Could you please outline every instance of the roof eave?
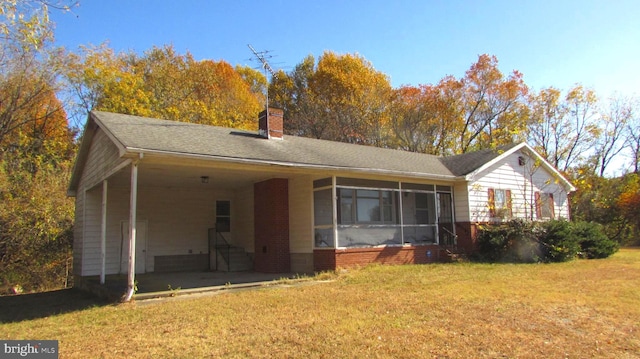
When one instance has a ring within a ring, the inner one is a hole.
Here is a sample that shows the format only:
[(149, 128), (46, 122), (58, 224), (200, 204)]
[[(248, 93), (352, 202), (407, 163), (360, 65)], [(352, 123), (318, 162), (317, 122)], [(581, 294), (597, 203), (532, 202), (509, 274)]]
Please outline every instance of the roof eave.
[(209, 155), (157, 150), (138, 148), (127, 148), (124, 157), (141, 154), (147, 156), (151, 156), (171, 158), (185, 158), (242, 164), (249, 164), (265, 166), (276, 166), (286, 168), (291, 168), (317, 170), (326, 170), (341, 171), (382, 175), (388, 175), (420, 179), (444, 180), (449, 181), (457, 181), (463, 179), (460, 176), (450, 175), (428, 174), (419, 172), (409, 172), (397, 170), (364, 168), (358, 167), (336, 166), (305, 163), (275, 161), (256, 159)]
[(525, 144), (526, 150), (528, 151), (539, 159), (544, 167), (549, 171), (557, 178), (564, 182), (565, 186), (564, 186), (568, 193), (576, 191), (576, 187), (561, 173), (550, 163), (537, 152), (537, 151), (527, 144)]
[(73, 167), (68, 188), (67, 189), (67, 196), (74, 197), (77, 195), (77, 191), (80, 180), (89, 151), (90, 145), (97, 129), (97, 125), (90, 114), (89, 114), (82, 134), (80, 146)]
[(501, 154), (484, 164), (475, 170), (469, 173), (464, 176), (467, 181), (472, 181), (478, 173), (482, 172), (488, 168), (499, 162), (506, 157), (515, 152), (523, 147), (527, 146), (527, 144), (523, 142), (505, 151)]
[(473, 181), (477, 174), (485, 170), (515, 152), (524, 148), (529, 154), (534, 156), (540, 161), (542, 165), (556, 177), (562, 181), (567, 192), (573, 192), (577, 190), (568, 179), (563, 175), (553, 166), (536, 151), (526, 143), (523, 142), (519, 144), (501, 154), (474, 171), (464, 176), (465, 180), (469, 181)]
[(127, 152), (126, 148), (100, 120), (96, 114), (93, 111), (89, 113), (81, 139), (81, 143), (72, 172), (69, 185), (67, 189), (67, 196), (74, 197), (77, 195), (77, 191), (84, 167), (88, 156), (92, 141), (98, 129), (101, 128), (118, 149), (120, 157), (125, 156)]

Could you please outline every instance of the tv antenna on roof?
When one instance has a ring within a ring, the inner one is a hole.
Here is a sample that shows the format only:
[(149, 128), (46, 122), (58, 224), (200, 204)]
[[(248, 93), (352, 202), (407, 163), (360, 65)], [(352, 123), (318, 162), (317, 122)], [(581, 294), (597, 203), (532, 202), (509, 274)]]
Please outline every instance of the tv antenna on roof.
[[(267, 51), (263, 51), (259, 52), (254, 49), (250, 44), (246, 45), (248, 46), (258, 60), (260, 61), (265, 72), (265, 78), (267, 78), (267, 70), (272, 76), (276, 78), (277, 74), (269, 64), (266, 58)], [(266, 97), (266, 109), (268, 112), (269, 105), (268, 86), (268, 82), (267, 80)]]

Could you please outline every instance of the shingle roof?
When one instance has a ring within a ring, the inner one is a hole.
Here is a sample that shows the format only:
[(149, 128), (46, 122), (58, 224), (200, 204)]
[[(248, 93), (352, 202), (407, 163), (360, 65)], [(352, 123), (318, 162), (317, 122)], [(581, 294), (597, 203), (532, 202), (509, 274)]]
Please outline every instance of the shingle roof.
[(518, 145), (516, 143), (500, 146), (494, 149), (488, 149), (447, 157), (440, 158), (442, 163), (456, 176), (462, 176), (470, 173), (474, 171), (501, 155), (505, 152)]
[(95, 121), (128, 151), (151, 151), (172, 153), (202, 157), (233, 159), (246, 161), (265, 162), (294, 166), (342, 168), (387, 173), (403, 173), (410, 175), (437, 178), (453, 178), (457, 176), (441, 161), (442, 157), (403, 151), (292, 136), (284, 136), (283, 140), (267, 140), (258, 136), (256, 132), (245, 131), (221, 127), (163, 120), (105, 112), (93, 111), (91, 115)]

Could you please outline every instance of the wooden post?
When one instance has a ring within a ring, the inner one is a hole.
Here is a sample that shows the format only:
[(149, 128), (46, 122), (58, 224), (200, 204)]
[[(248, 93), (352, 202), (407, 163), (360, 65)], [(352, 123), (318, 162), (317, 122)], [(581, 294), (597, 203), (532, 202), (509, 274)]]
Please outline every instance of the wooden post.
[[(127, 291), (123, 300), (126, 302), (131, 300), (135, 291), (135, 258), (136, 236), (136, 230), (137, 198), (138, 165), (140, 161), (135, 161), (132, 163), (131, 174), (130, 207), (129, 224), (129, 245), (128, 272)], [(139, 158), (143, 158), (141, 154)]]
[(338, 229), (337, 225), (338, 221), (337, 216), (337, 205), (338, 207), (337, 198), (338, 198), (337, 193), (336, 184), (337, 180), (335, 174), (332, 178), (332, 189), (331, 187), (332, 193), (332, 222), (333, 226), (332, 228), (334, 240), (333, 243), (333, 247), (334, 249), (338, 247)]

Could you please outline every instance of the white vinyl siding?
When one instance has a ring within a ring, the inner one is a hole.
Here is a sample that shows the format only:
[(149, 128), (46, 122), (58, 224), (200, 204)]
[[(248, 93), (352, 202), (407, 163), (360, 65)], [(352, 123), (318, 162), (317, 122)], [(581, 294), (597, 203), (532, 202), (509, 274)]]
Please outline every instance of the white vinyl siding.
[[(215, 208), (216, 200), (231, 200), (232, 216), (234, 216), (234, 193), (230, 191), (195, 190), (158, 188), (138, 188), (138, 220), (147, 222), (146, 272), (154, 272), (154, 256), (173, 255), (202, 254), (208, 253), (208, 235), (207, 230), (215, 225)], [(129, 212), (129, 188), (110, 187), (108, 193), (106, 274), (117, 274), (120, 270), (120, 259), (122, 244), (121, 223), (128, 220)], [(88, 221), (85, 227), (83, 265), (82, 276), (98, 275), (100, 271), (100, 214), (101, 192), (97, 186), (95, 190), (87, 192), (87, 197), (85, 215)]]
[(77, 194), (75, 200), (75, 211), (73, 233), (73, 272), (76, 275), (82, 275), (83, 234), (85, 221), (84, 220), (84, 210), (85, 194), (84, 191)]
[(76, 196), (76, 210), (74, 234), (74, 273), (84, 276), (100, 274), (100, 240), (102, 191), (100, 185), (105, 176), (125, 160), (120, 158), (118, 149), (101, 129), (97, 129), (92, 141), (83, 171)]
[(102, 130), (98, 129), (95, 133), (83, 171), (80, 184), (78, 189), (87, 189), (97, 185), (115, 168), (120, 164), (127, 160), (120, 158), (118, 149)]
[(290, 252), (295, 253), (313, 253), (313, 243), (312, 239), (313, 231), (313, 224), (312, 219), (313, 215), (311, 203), (312, 203), (313, 183), (309, 176), (293, 177), (289, 181), (289, 204)]
[(290, 250), (290, 255), (291, 271), (301, 273), (313, 273), (313, 267), (313, 182), (310, 176), (297, 176), (290, 179), (288, 184), (289, 192), (289, 226), (290, 230), (289, 234), (290, 238), (289, 244)]
[[(567, 192), (544, 167), (538, 167), (532, 166), (533, 160), (528, 157), (520, 151), (516, 151), (504, 160), (477, 174), (473, 181), (469, 182), (467, 186), (469, 193), (468, 205), (471, 222), (487, 222), (491, 220), (488, 203), (488, 190), (492, 188), (498, 190), (510, 190), (512, 206), (511, 210), (513, 218), (526, 218), (536, 220), (535, 192), (552, 193), (554, 198), (555, 218), (569, 218)], [(526, 162), (524, 166), (519, 165), (518, 158), (522, 156), (526, 157)], [(456, 198), (458, 204), (461, 198)], [(459, 220), (461, 214), (457, 212)]]
[(233, 239), (235, 244), (240, 247), (244, 248), (247, 253), (254, 253), (255, 242), (254, 223), (254, 186), (251, 184), (235, 191), (235, 194), (231, 206), (232, 210), (233, 232)]
[(454, 199), (454, 209), (455, 217), (456, 221), (461, 222), (468, 222), (471, 220), (470, 213), (470, 206), (469, 206), (471, 194), (468, 192), (467, 183), (465, 182), (460, 182), (453, 185)]

